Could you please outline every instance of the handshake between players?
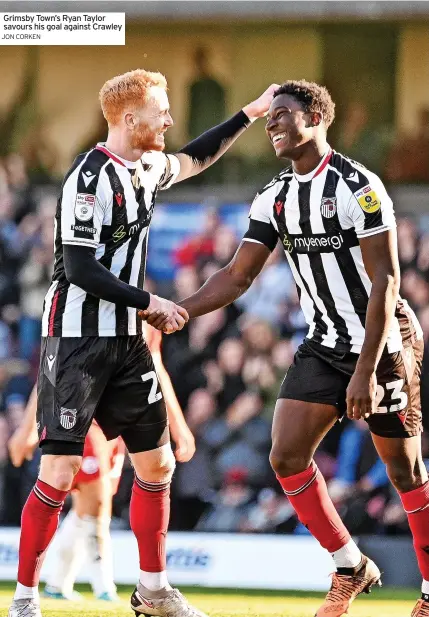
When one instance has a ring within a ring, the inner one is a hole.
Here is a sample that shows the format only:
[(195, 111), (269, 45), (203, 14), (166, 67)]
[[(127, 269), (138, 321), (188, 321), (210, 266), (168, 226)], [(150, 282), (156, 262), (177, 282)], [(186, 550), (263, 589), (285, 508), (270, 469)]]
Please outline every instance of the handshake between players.
[(139, 316), (157, 329), (162, 331), (168, 335), (182, 329), (189, 319), (189, 315), (186, 309), (169, 300), (165, 299), (151, 293), (149, 307), (145, 310), (139, 311)]

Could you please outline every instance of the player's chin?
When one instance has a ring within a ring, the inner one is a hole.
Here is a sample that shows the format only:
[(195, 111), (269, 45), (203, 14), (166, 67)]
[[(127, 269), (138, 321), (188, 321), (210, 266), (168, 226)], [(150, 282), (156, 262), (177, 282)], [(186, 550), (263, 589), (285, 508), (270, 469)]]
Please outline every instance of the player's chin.
[(161, 140), (163, 141), (156, 139), (153, 143), (151, 150), (159, 151), (163, 151), (165, 148), (165, 143), (163, 139)]

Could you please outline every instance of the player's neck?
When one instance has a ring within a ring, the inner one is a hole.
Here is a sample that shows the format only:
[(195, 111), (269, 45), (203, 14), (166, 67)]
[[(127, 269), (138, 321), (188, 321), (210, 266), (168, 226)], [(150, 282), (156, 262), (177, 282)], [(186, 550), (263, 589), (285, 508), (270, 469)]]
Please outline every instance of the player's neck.
[(305, 175), (316, 169), (322, 159), (326, 153), (329, 147), (327, 142), (324, 140), (319, 142), (311, 142), (307, 143), (305, 148), (300, 157), (293, 161), (293, 168), (296, 173), (300, 175)]
[(143, 155), (144, 151), (140, 149), (135, 149), (130, 146), (126, 141), (122, 135), (114, 132), (110, 132), (105, 143), (105, 147), (109, 150), (114, 154), (127, 161), (133, 162), (138, 161), (141, 157)]

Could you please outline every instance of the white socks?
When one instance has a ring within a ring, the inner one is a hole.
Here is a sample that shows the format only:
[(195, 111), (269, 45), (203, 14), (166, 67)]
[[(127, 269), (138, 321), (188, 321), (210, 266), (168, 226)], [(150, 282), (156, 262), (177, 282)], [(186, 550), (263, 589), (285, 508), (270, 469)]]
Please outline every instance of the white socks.
[(332, 554), (336, 568), (354, 568), (360, 564), (362, 557), (361, 552), (355, 542), (351, 538), (350, 541), (340, 549), (336, 551)]
[(162, 589), (170, 590), (172, 588), (169, 584), (166, 571), (155, 573), (147, 572), (140, 570), (140, 583), (147, 589), (154, 592), (158, 591)]
[(429, 595), (429, 581), (423, 580), (422, 584), (422, 588), (421, 589), (423, 594), (428, 595)]
[(39, 595), (38, 586), (34, 587), (28, 587), (23, 585), (18, 582), (16, 588), (14, 596), (15, 600), (25, 599), (29, 599), (31, 598), (39, 602)]
[(89, 557), (89, 576), (94, 593), (97, 597), (103, 593), (116, 594), (116, 589), (113, 580), (113, 573), (111, 543), (109, 528), (111, 519), (107, 518), (99, 521), (96, 517), (88, 516), (78, 517), (74, 511), (70, 511), (64, 520), (57, 534), (56, 557), (52, 573), (47, 581), (47, 586), (63, 593), (66, 597), (70, 597), (79, 569)]
[(72, 509), (71, 509), (64, 519), (58, 530), (55, 540), (54, 548), (56, 549), (54, 553), (55, 557), (51, 573), (47, 580), (46, 585), (53, 590), (63, 593), (64, 596), (69, 597), (72, 593), (76, 577), (79, 570), (87, 556), (87, 544), (85, 541), (83, 522)]
[(106, 517), (100, 520), (94, 517), (86, 516), (82, 519), (86, 529), (87, 547), (90, 564), (90, 577), (91, 583), (94, 593), (97, 597), (104, 593), (116, 595), (116, 588), (113, 578), (113, 563), (110, 530), (110, 518)]

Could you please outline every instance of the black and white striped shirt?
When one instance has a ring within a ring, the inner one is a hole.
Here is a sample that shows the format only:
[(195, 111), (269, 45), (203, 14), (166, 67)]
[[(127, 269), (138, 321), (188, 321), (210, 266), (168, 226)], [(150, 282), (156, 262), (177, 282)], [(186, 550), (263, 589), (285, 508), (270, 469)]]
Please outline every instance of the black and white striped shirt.
[[(309, 327), (308, 338), (325, 346), (339, 351), (360, 353), (364, 339), (366, 315), (371, 283), (364, 266), (359, 239), (391, 229), (396, 225), (392, 202), (378, 176), (346, 157), (329, 149), (316, 169), (305, 175), (299, 175), (289, 168), (280, 173), (257, 195), (251, 207), (249, 230), (245, 236), (245, 240), (265, 243), (271, 251), (280, 237), (297, 286), (301, 307)], [(388, 336), (387, 348), (390, 353), (401, 350), (406, 338), (422, 338), (422, 332), (417, 320), (405, 300), (400, 299)]]
[(55, 217), (55, 258), (53, 278), (45, 299), (42, 323), (42, 336), (61, 336), (65, 337), (133, 335), (141, 333), (141, 321), (137, 316), (137, 310), (99, 299), (67, 281), (63, 260), (63, 245), (68, 244), (94, 247), (96, 259), (123, 282), (143, 289), (149, 226), (152, 215), (157, 190), (168, 188), (180, 172), (180, 164), (177, 157), (159, 152), (147, 152), (136, 162), (127, 161), (110, 152), (102, 143), (95, 148), (77, 157), (64, 179)]

